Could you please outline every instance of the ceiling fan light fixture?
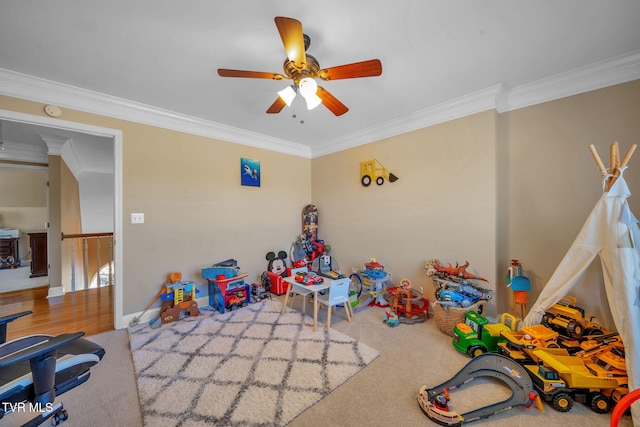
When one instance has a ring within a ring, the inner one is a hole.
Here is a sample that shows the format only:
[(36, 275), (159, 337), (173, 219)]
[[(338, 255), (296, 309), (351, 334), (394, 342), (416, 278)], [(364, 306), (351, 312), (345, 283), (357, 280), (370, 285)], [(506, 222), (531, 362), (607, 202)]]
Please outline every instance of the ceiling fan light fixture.
[(296, 91), (294, 85), (289, 85), (291, 86), (288, 86), (284, 89), (278, 92), (278, 94), (282, 100), (286, 103), (287, 106), (290, 106), (296, 96)]
[(318, 88), (316, 81), (312, 78), (307, 77), (300, 80), (299, 84), (299, 88), (300, 92), (306, 101), (308, 110), (312, 110), (322, 103), (322, 99), (317, 96), (317, 92)]

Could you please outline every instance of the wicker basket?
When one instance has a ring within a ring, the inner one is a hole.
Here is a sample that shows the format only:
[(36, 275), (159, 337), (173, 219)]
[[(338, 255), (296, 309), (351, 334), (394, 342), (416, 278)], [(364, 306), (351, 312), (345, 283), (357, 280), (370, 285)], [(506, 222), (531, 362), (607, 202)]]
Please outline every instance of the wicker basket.
[(456, 324), (465, 322), (465, 313), (469, 311), (483, 312), (487, 301), (481, 300), (468, 307), (456, 307), (444, 306), (437, 303), (433, 305), (435, 321), (441, 331), (449, 336), (453, 336), (453, 329)]

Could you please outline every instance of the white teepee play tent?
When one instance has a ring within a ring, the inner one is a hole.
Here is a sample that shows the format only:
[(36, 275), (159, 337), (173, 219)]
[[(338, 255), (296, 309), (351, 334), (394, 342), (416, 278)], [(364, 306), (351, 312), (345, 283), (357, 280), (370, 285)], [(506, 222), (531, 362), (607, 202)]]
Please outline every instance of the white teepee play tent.
[[(590, 214), (579, 234), (552, 276), (541, 292), (537, 300), (524, 320), (523, 325), (539, 324), (545, 310), (567, 295), (595, 258), (599, 255), (602, 267), (607, 298), (615, 326), (625, 346), (625, 353), (630, 392), (640, 387), (640, 232), (637, 222), (627, 203), (630, 193), (622, 174), (636, 146), (634, 144), (620, 164), (617, 160), (617, 142), (614, 148), (612, 144), (610, 174), (606, 170), (593, 146), (590, 147), (605, 182), (605, 191)], [(635, 403), (632, 407), (633, 424), (640, 426), (640, 403)]]

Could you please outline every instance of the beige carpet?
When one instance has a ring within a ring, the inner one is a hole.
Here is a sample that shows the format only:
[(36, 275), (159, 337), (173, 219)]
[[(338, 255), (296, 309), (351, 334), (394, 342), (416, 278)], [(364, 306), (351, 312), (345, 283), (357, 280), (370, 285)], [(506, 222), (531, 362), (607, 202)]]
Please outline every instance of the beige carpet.
[[(436, 426), (421, 411), (415, 398), (422, 384), (433, 387), (448, 379), (468, 362), (469, 358), (453, 349), (450, 337), (440, 332), (433, 318), (423, 323), (389, 328), (381, 322), (382, 309), (375, 307), (357, 313), (351, 322), (347, 322), (339, 311), (332, 319), (332, 328), (378, 350), (381, 355), (363, 370), (291, 421), (287, 427), (347, 427), (360, 426), (387, 427), (391, 426), (414, 427)], [(127, 330), (118, 330), (89, 337), (107, 349), (102, 361), (92, 369), (91, 378), (84, 384), (60, 396), (57, 400), (63, 402), (69, 411), (69, 420), (61, 425), (65, 427), (139, 427), (143, 425), (138, 393)], [(552, 427), (609, 427), (610, 415), (595, 413), (584, 404), (576, 403), (569, 413), (560, 413), (545, 403), (545, 413), (540, 413), (534, 408), (517, 407), (486, 419), (473, 422), (469, 426), (488, 427), (537, 426)], [(477, 380), (452, 393), (451, 408), (463, 412), (504, 396), (504, 387)], [(26, 414), (10, 414), (0, 421), (0, 427), (12, 427), (20, 425)], [(632, 427), (631, 417), (623, 417), (619, 427)], [(325, 321), (326, 311), (321, 311), (319, 321)], [(307, 312), (311, 313), (312, 304), (307, 304)], [(186, 422), (182, 427), (191, 427)]]
[(314, 334), (310, 326), (312, 319), (296, 310), (280, 315), (281, 303), (275, 300), (266, 300), (223, 315), (212, 311), (203, 311), (202, 315), (152, 329), (146, 323), (129, 329), (131, 347), (145, 426), (173, 426), (182, 425), (283, 426), (356, 374), (379, 355), (377, 351), (333, 329), (321, 328)]

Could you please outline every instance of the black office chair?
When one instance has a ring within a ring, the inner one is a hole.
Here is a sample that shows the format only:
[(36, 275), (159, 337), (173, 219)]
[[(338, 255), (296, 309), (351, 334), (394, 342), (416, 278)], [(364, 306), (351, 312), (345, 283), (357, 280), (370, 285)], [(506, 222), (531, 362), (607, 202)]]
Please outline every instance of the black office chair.
[(30, 310), (21, 313), (0, 317), (0, 419), (11, 412), (18, 411), (32, 411), (40, 414), (22, 426), (37, 426), (50, 419), (53, 425), (58, 425), (69, 417), (61, 402), (55, 404), (56, 397), (74, 388), (88, 380), (90, 373), (90, 368), (101, 360), (105, 352), (102, 347), (83, 337), (84, 332), (54, 336), (46, 335), (33, 335), (6, 342), (7, 324), (20, 317), (31, 314)]

